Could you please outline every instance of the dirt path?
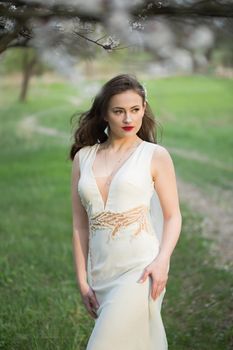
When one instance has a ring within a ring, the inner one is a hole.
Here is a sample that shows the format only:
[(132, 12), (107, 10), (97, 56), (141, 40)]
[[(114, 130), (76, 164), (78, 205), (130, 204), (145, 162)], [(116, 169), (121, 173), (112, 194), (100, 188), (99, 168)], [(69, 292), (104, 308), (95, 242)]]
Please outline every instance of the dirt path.
[(37, 116), (35, 115), (24, 117), (19, 124), (19, 131), (27, 135), (30, 135), (34, 133), (37, 133), (52, 137), (53, 136), (58, 137), (58, 136), (65, 139), (68, 139), (69, 135), (66, 133), (59, 131), (56, 129), (42, 126), (38, 124)]
[(202, 229), (203, 236), (212, 240), (210, 247), (210, 253), (217, 257), (215, 266), (228, 269), (233, 266), (232, 256), (233, 246), (233, 218), (231, 210), (232, 206), (232, 193), (225, 192), (221, 189), (216, 189), (213, 198), (208, 196), (204, 193), (195, 185), (185, 182), (181, 179), (177, 177), (177, 183), (180, 199), (183, 202), (187, 204), (190, 209), (195, 211), (203, 216)]
[(211, 159), (207, 156), (199, 153), (195, 151), (192, 151), (178, 148), (172, 147), (172, 153), (176, 154), (176, 155), (180, 156), (189, 160), (194, 160), (204, 164), (209, 164), (224, 170), (232, 170), (232, 167), (229, 165), (225, 163), (223, 163), (215, 159)]
[[(180, 201), (186, 203), (190, 209), (195, 211), (203, 216), (202, 228), (203, 236), (212, 240), (210, 247), (210, 254), (213, 254), (216, 258), (216, 266), (227, 269), (233, 266), (232, 258), (233, 246), (233, 217), (231, 211), (233, 202), (232, 197), (232, 193), (226, 192), (217, 188), (213, 196), (209, 197), (196, 186), (190, 183), (185, 182), (181, 178), (177, 177), (177, 183)], [(41, 126), (38, 121), (39, 117), (48, 112), (46, 111), (33, 115), (24, 117), (20, 122), (18, 126), (18, 131), (26, 136), (35, 133), (43, 134), (49, 137), (57, 137), (62, 138), (68, 142), (70, 139), (70, 135), (53, 128)], [(191, 152), (181, 149), (173, 148), (168, 150), (182, 157), (190, 159), (190, 157), (201, 162), (205, 163), (207, 162), (222, 168), (227, 168), (225, 164), (212, 160), (205, 156), (201, 155), (196, 152)], [(79, 101), (75, 100), (73, 102), (76, 106)]]
[(37, 112), (32, 115), (28, 115), (24, 117), (20, 120), (18, 125), (17, 132), (23, 136), (28, 137), (32, 136), (35, 133), (37, 133), (53, 137), (59, 137), (65, 140), (69, 140), (69, 135), (54, 128), (46, 127), (41, 125), (39, 121), (40, 118), (46, 116), (50, 112), (61, 112), (61, 109), (66, 109), (66, 107), (56, 106), (58, 107), (53, 107), (48, 109)]

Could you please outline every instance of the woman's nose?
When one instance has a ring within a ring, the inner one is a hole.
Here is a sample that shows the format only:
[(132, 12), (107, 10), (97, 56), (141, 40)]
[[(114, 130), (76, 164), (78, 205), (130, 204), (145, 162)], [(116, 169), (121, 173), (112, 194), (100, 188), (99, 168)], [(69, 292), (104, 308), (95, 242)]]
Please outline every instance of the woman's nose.
[(133, 122), (132, 121), (132, 116), (131, 118), (130, 114), (126, 113), (125, 114), (124, 122), (129, 123)]

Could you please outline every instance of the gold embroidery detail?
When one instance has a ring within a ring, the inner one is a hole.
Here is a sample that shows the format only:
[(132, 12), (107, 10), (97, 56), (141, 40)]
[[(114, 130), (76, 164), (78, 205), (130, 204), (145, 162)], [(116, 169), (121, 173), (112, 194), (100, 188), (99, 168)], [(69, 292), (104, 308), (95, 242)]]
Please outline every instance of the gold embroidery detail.
[(101, 212), (94, 216), (90, 218), (90, 230), (94, 231), (100, 228), (109, 228), (113, 229), (110, 236), (114, 237), (121, 227), (126, 227), (131, 224), (135, 223), (139, 226), (134, 233), (135, 236), (139, 234), (143, 229), (149, 232), (148, 227), (147, 219), (148, 207), (142, 205), (123, 212), (115, 212), (107, 211)]

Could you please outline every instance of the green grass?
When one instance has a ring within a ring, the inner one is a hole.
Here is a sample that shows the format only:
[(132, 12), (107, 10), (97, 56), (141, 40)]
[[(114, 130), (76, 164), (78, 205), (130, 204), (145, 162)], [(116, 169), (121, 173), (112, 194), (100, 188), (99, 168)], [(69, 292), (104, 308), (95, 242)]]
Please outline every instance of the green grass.
[[(0, 248), (1, 279), (0, 284), (1, 301), (0, 312), (0, 348), (8, 350), (32, 350), (36, 349), (55, 350), (84, 350), (94, 322), (86, 313), (76, 285), (72, 252), (72, 239), (70, 185), (71, 162), (67, 160), (70, 142), (69, 137), (65, 140), (35, 133), (26, 137), (17, 127), (25, 116), (34, 115), (38, 117), (39, 124), (70, 133), (69, 118), (75, 110), (88, 108), (88, 101), (81, 91), (64, 83), (45, 84), (41, 82), (31, 88), (28, 103), (24, 105), (17, 102), (16, 97), (18, 92), (15, 87), (6, 84), (0, 97), (0, 143), (1, 148), (0, 157), (0, 191), (1, 195), (0, 220), (1, 243)], [(172, 258), (166, 295), (163, 303), (162, 314), (169, 344), (171, 350), (227, 350), (232, 348), (232, 273), (224, 269), (214, 267), (214, 258), (209, 253), (210, 241), (203, 238), (201, 224), (202, 218), (182, 203), (183, 226), (181, 236)], [(172, 147), (193, 150), (230, 166), (232, 161), (230, 146), (232, 142), (232, 122), (233, 108), (230, 98), (233, 91), (233, 82), (228, 80), (197, 76), (170, 78), (146, 82), (151, 104), (164, 127), (163, 144)], [(206, 164), (181, 157), (174, 154), (173, 158), (178, 175), (185, 180), (191, 182), (208, 191), (215, 186), (228, 190), (232, 188), (232, 172), (210, 163)], [(82, 96), (82, 105), (78, 108), (71, 104), (70, 96)]]
[[(233, 92), (233, 81), (214, 77), (200, 76), (189, 76), (187, 77), (167, 78), (162, 80), (150, 81), (146, 83), (149, 92), (149, 101), (152, 108), (155, 112), (156, 117), (162, 125), (163, 131), (161, 142), (166, 146), (171, 148), (171, 153), (177, 165), (177, 173), (187, 181), (194, 182), (200, 186), (204, 192), (209, 193), (215, 190), (216, 185), (223, 189), (229, 190), (233, 190), (233, 140), (232, 136), (233, 132), (233, 106), (232, 102)], [(210, 158), (208, 163), (190, 159), (184, 159), (172, 152), (172, 147), (198, 153), (201, 157)]]

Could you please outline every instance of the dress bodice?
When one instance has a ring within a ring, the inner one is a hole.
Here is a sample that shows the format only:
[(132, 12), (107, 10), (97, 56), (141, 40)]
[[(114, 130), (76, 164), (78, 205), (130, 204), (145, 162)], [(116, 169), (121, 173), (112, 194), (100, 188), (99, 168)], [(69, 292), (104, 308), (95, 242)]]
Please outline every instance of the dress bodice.
[[(82, 203), (88, 215), (90, 222), (99, 215), (104, 218), (108, 218), (112, 222), (124, 219), (118, 215), (118, 217), (111, 217), (109, 213), (128, 213), (131, 209), (132, 214), (136, 220), (142, 218), (143, 212), (145, 212), (145, 208), (149, 209), (151, 214), (149, 218), (159, 241), (161, 242), (163, 226), (163, 215), (159, 199), (154, 187), (154, 183), (151, 174), (151, 163), (153, 152), (157, 149), (158, 145), (143, 140), (130, 156), (116, 172), (111, 182), (106, 203), (104, 203), (103, 199), (98, 187), (93, 171), (93, 165), (99, 144), (84, 147), (79, 151), (80, 173), (80, 177), (78, 185), (78, 192)], [(137, 211), (139, 217), (135, 216)], [(142, 208), (139, 214), (139, 208)], [(136, 211), (133, 212), (134, 207)]]
[(95, 178), (92, 167), (99, 144), (95, 144), (94, 146), (87, 146), (81, 149), (80, 154), (80, 178), (78, 186), (78, 191), (82, 202), (89, 216), (102, 211), (111, 211), (118, 212), (127, 210), (140, 205), (150, 206), (150, 202), (154, 189), (154, 184), (151, 175), (150, 167), (151, 163), (151, 158), (156, 145), (145, 141), (143, 141), (117, 171), (112, 180), (109, 189), (107, 200), (105, 206)]

